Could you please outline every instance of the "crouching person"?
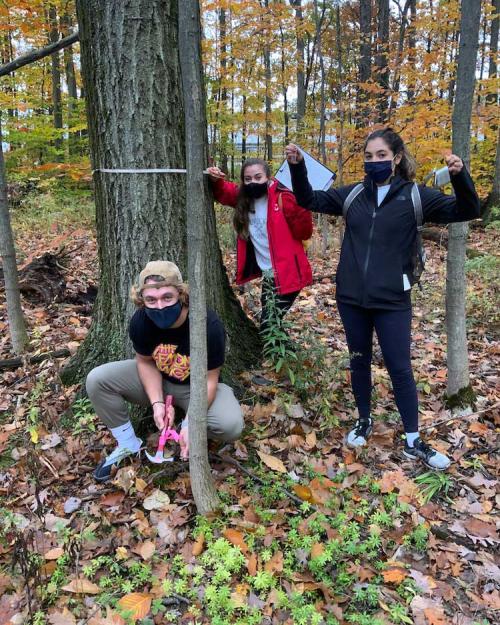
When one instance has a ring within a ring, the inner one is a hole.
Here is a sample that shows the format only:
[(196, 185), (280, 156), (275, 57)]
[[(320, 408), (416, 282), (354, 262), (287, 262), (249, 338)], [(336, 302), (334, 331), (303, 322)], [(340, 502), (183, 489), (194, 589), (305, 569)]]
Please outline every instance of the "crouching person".
[[(97, 481), (104, 482), (110, 478), (112, 470), (124, 458), (138, 453), (143, 443), (136, 435), (128, 414), (127, 402), (144, 406), (151, 406), (155, 423), (160, 431), (165, 425), (172, 427), (174, 420), (174, 409), (166, 407), (165, 395), (173, 395), (175, 405), (179, 406), (187, 413), (180, 430), (181, 458), (188, 459), (188, 411), (190, 392), (189, 294), (177, 265), (168, 261), (154, 261), (148, 263), (139, 276), (138, 284), (132, 287), (131, 296), (137, 308), (130, 322), (129, 333), (136, 355), (134, 359), (108, 363), (97, 367), (89, 373), (86, 384), (87, 392), (97, 414), (107, 426), (116, 440), (118, 446), (96, 468), (94, 476)], [(207, 310), (207, 384), (208, 402), (207, 425), (209, 438), (226, 442), (238, 439), (244, 427), (241, 408), (230, 387), (219, 382), (219, 374), (224, 361), (225, 347), (225, 332), (221, 321), (213, 311)]]

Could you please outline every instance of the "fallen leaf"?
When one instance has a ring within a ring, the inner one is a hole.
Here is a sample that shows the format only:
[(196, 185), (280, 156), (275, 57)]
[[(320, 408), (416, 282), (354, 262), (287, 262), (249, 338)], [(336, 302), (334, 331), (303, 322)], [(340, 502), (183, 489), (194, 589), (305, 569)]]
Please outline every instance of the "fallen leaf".
[(96, 584), (84, 578), (79, 578), (73, 580), (62, 588), (63, 591), (69, 592), (77, 594), (98, 594), (102, 591)]
[(324, 545), (321, 543), (316, 543), (312, 544), (311, 551), (311, 558), (316, 558), (323, 554), (324, 550)]
[(125, 493), (122, 491), (113, 491), (115, 492), (108, 493), (104, 495), (100, 498), (99, 503), (104, 506), (113, 507), (119, 505), (123, 501), (125, 497)]
[(70, 514), (80, 508), (82, 501), (82, 500), (76, 497), (70, 497), (65, 501), (64, 506), (64, 511), (66, 514)]
[(445, 615), (443, 610), (432, 608), (427, 608), (423, 610), (426, 618), (430, 625), (447, 625), (447, 621), (445, 619)]
[(268, 562), (265, 563), (264, 570), (270, 573), (279, 573), (283, 571), (283, 554), (281, 551), (277, 551)]
[(41, 449), (44, 450), (50, 449), (60, 444), (62, 439), (61, 438), (56, 432), (54, 432), (42, 438), (42, 442)]
[(391, 583), (398, 584), (402, 582), (406, 578), (408, 573), (404, 568), (398, 567), (392, 567), (383, 571), (382, 575), (386, 583)]
[(147, 487), (147, 482), (141, 478), (136, 478), (135, 486), (137, 491), (141, 493), (145, 491)]
[(239, 547), (243, 553), (248, 552), (248, 547), (245, 541), (242, 533), (237, 530), (231, 528), (227, 528), (223, 533), (224, 537), (231, 543), (235, 546)]
[(498, 537), (495, 523), (487, 523), (478, 519), (472, 517), (463, 522), (463, 526), (470, 535), (474, 536), (478, 536), (482, 538), (492, 538), (494, 539)]
[(250, 576), (255, 576), (257, 572), (257, 557), (255, 553), (252, 553), (249, 557), (248, 561), (247, 562), (247, 569)]
[(168, 495), (159, 489), (155, 489), (148, 497), (144, 499), (143, 503), (143, 507), (147, 510), (166, 510), (170, 503), (170, 499)]
[(76, 620), (73, 614), (65, 607), (62, 612), (55, 612), (49, 615), (48, 616), (48, 623), (51, 625), (76, 625)]
[(156, 550), (156, 547), (154, 542), (150, 540), (148, 540), (143, 543), (140, 548), (139, 552), (141, 556), (144, 560), (148, 560), (152, 557)]
[(275, 471), (282, 473), (286, 473), (287, 471), (286, 467), (280, 459), (275, 457), (271, 455), (258, 450), (257, 453), (263, 462), (270, 468)]
[(129, 613), (130, 613), (130, 618), (135, 621), (144, 618), (149, 612), (153, 596), (148, 593), (130, 593), (121, 598), (118, 602), (118, 606)]
[(201, 554), (203, 552), (204, 548), (205, 541), (205, 537), (204, 533), (200, 533), (197, 538), (195, 542), (193, 544), (192, 550), (192, 554), (193, 556), (197, 556)]
[(292, 487), (294, 492), (300, 499), (314, 504), (314, 498), (311, 489), (307, 486), (297, 484)]
[(64, 554), (64, 549), (60, 547), (56, 547), (51, 549), (44, 554), (44, 558), (47, 560), (56, 560)]

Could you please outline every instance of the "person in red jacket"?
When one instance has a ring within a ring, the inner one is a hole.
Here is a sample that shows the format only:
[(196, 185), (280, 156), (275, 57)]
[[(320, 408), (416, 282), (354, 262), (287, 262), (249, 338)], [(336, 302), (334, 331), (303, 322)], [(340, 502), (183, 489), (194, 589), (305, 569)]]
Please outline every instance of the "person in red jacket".
[(302, 241), (311, 238), (313, 226), (311, 213), (298, 205), (292, 192), (272, 178), (268, 163), (263, 159), (249, 158), (242, 165), (240, 185), (225, 180), (225, 174), (217, 167), (209, 167), (208, 171), (215, 199), (222, 204), (235, 208), (233, 223), (237, 236), (237, 263), (236, 284), (243, 284), (263, 275), (261, 302), (261, 330), (269, 319), (269, 293), (274, 290), (276, 294), (275, 302), (282, 315), (288, 311), (302, 288), (312, 284), (312, 271)]

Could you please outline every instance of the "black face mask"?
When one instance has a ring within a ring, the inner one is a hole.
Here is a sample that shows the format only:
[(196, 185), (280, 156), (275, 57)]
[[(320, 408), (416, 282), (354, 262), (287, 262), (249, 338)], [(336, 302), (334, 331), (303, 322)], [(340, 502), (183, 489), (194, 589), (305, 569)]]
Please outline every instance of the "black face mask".
[(150, 318), (157, 327), (161, 329), (168, 329), (176, 322), (180, 315), (182, 310), (182, 306), (180, 302), (178, 302), (171, 306), (164, 307), (163, 309), (149, 308), (145, 308), (146, 315)]
[(247, 196), (253, 199), (257, 199), (263, 196), (267, 193), (268, 187), (267, 181), (263, 183), (257, 183), (253, 182), (242, 185)]

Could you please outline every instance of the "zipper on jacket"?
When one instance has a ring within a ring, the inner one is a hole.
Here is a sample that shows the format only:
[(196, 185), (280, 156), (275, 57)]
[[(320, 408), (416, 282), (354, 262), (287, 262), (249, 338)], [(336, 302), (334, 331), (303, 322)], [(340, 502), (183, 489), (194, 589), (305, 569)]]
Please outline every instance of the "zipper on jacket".
[(365, 261), (363, 273), (364, 285), (364, 299), (366, 299), (366, 281), (367, 273), (371, 252), (374, 228), (377, 207), (378, 206), (374, 205), (372, 216), (372, 220), (370, 228), (368, 243), (368, 247)]
[[(269, 244), (269, 248), (271, 260), (273, 271), (273, 275), (276, 291), (278, 291), (279, 287), (278, 273), (277, 272), (275, 263), (274, 258), (273, 250), (272, 239), (270, 232), (270, 218), (269, 220), (270, 212), (270, 202), (271, 198), (269, 196), (269, 188), (268, 190), (268, 195), (267, 218), (267, 231)], [(277, 207), (277, 200), (276, 205)]]

